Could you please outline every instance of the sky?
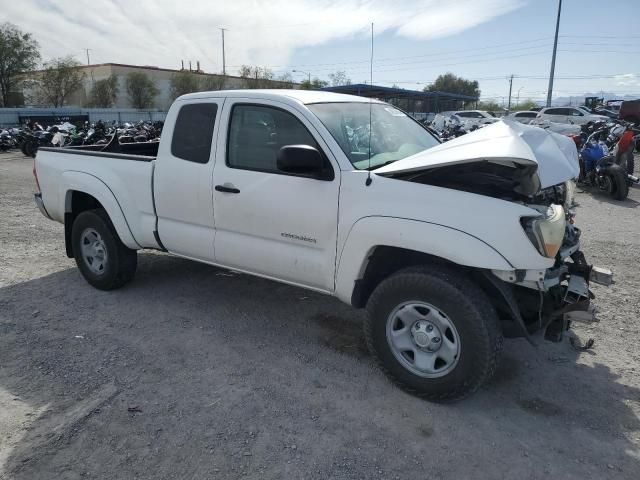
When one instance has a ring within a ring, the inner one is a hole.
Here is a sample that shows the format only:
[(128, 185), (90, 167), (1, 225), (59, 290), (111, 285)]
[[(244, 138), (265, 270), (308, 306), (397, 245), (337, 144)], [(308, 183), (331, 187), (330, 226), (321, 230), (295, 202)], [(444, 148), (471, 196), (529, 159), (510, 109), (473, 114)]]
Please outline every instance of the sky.
[[(221, 28), (225, 28), (225, 51), (227, 73), (236, 74), (240, 65), (247, 64), (270, 68), (277, 75), (295, 70), (293, 78), (299, 81), (311, 76), (326, 80), (329, 73), (342, 69), (354, 84), (368, 82), (370, 74), (371, 26), (373, 22), (373, 83), (410, 89), (422, 89), (440, 74), (448, 72), (479, 81), (483, 99), (504, 102), (509, 90), (508, 76), (513, 75), (513, 98), (541, 100), (546, 96), (558, 0), (269, 0), (191, 0), (184, 2), (173, 0), (32, 0), (6, 1), (2, 5), (0, 21), (11, 21), (24, 31), (31, 32), (40, 43), (43, 60), (70, 54), (85, 64), (88, 48), (91, 63), (121, 63), (179, 68), (181, 60), (199, 62), (204, 71), (214, 73), (222, 71)], [(563, 0), (554, 89), (554, 96), (568, 97), (603, 91), (619, 95), (640, 95), (640, 31), (637, 27), (640, 16), (640, 0)]]

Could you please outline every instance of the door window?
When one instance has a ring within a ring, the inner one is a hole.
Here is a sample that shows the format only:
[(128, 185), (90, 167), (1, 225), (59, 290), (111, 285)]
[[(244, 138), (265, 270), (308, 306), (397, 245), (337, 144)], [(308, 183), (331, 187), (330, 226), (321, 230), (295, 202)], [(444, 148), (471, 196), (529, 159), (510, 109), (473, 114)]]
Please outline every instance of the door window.
[(234, 168), (262, 171), (272, 173), (283, 173), (277, 169), (277, 155), (280, 148), (287, 145), (307, 145), (320, 150), (319, 146), (305, 126), (295, 116), (288, 112), (274, 107), (255, 105), (240, 105), (233, 106), (229, 130), (227, 153), (227, 166)]
[(183, 105), (179, 110), (174, 129), (171, 146), (171, 152), (173, 156), (189, 161), (197, 163), (205, 164), (209, 161), (211, 150), (212, 139), (217, 109), (217, 104), (213, 103), (195, 103)]
[(481, 113), (477, 112), (458, 112), (457, 115), (464, 118), (484, 118), (484, 117)]

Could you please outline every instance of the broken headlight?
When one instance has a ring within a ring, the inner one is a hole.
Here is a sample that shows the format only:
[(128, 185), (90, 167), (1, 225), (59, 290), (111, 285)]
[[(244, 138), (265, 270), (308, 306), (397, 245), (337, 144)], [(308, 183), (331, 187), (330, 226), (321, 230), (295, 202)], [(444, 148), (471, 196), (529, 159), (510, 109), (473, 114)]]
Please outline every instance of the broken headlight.
[(562, 206), (553, 203), (550, 207), (542, 206), (530, 206), (542, 213), (542, 216), (532, 218), (530, 217), (525, 217), (521, 219), (522, 226), (530, 240), (540, 253), (544, 257), (554, 258), (562, 245), (565, 233), (566, 219), (565, 211)]

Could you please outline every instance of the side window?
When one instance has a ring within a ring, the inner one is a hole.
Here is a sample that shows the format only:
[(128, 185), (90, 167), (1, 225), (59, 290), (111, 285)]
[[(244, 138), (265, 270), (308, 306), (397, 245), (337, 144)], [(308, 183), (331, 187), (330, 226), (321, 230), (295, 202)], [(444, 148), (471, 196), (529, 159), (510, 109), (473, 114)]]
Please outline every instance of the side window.
[(287, 145), (308, 145), (320, 150), (319, 146), (307, 129), (295, 116), (288, 112), (273, 107), (254, 105), (236, 105), (232, 109), (227, 148), (227, 165), (233, 168), (264, 171), (274, 173), (281, 173), (277, 168), (277, 155), (280, 148)]
[(211, 150), (213, 132), (217, 110), (217, 104), (211, 103), (196, 103), (183, 105), (180, 109), (177, 116), (174, 129), (171, 146), (171, 152), (173, 156), (189, 161), (197, 163), (205, 164), (209, 161)]
[(557, 108), (553, 108), (546, 110), (544, 113), (551, 115), (565, 115), (567, 114), (562, 112), (563, 109)]
[(570, 115), (573, 116), (584, 116), (584, 113), (577, 109), (570, 109)]

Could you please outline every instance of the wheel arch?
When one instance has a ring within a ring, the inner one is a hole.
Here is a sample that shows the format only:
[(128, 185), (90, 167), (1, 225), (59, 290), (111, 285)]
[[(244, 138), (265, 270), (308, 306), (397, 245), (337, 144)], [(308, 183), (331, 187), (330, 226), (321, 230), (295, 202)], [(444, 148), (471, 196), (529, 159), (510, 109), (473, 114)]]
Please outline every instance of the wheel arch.
[(67, 256), (71, 258), (73, 255), (71, 243), (71, 232), (74, 220), (83, 211), (100, 208), (106, 212), (120, 239), (128, 248), (137, 249), (141, 248), (134, 238), (123, 211), (116, 198), (107, 185), (92, 175), (79, 172), (64, 172), (67, 188), (63, 197), (64, 207), (65, 247)]
[(367, 295), (367, 289), (363, 287), (367, 278), (383, 279), (378, 274), (371, 276), (374, 267), (379, 267), (380, 263), (375, 263), (370, 267), (372, 258), (380, 261), (384, 267), (382, 271), (387, 276), (397, 270), (411, 265), (435, 263), (445, 263), (456, 266), (483, 269), (509, 270), (514, 268), (498, 251), (477, 237), (456, 229), (433, 223), (393, 217), (365, 217), (356, 222), (351, 229), (341, 249), (337, 263), (336, 278), (336, 296), (343, 301), (358, 306)]

